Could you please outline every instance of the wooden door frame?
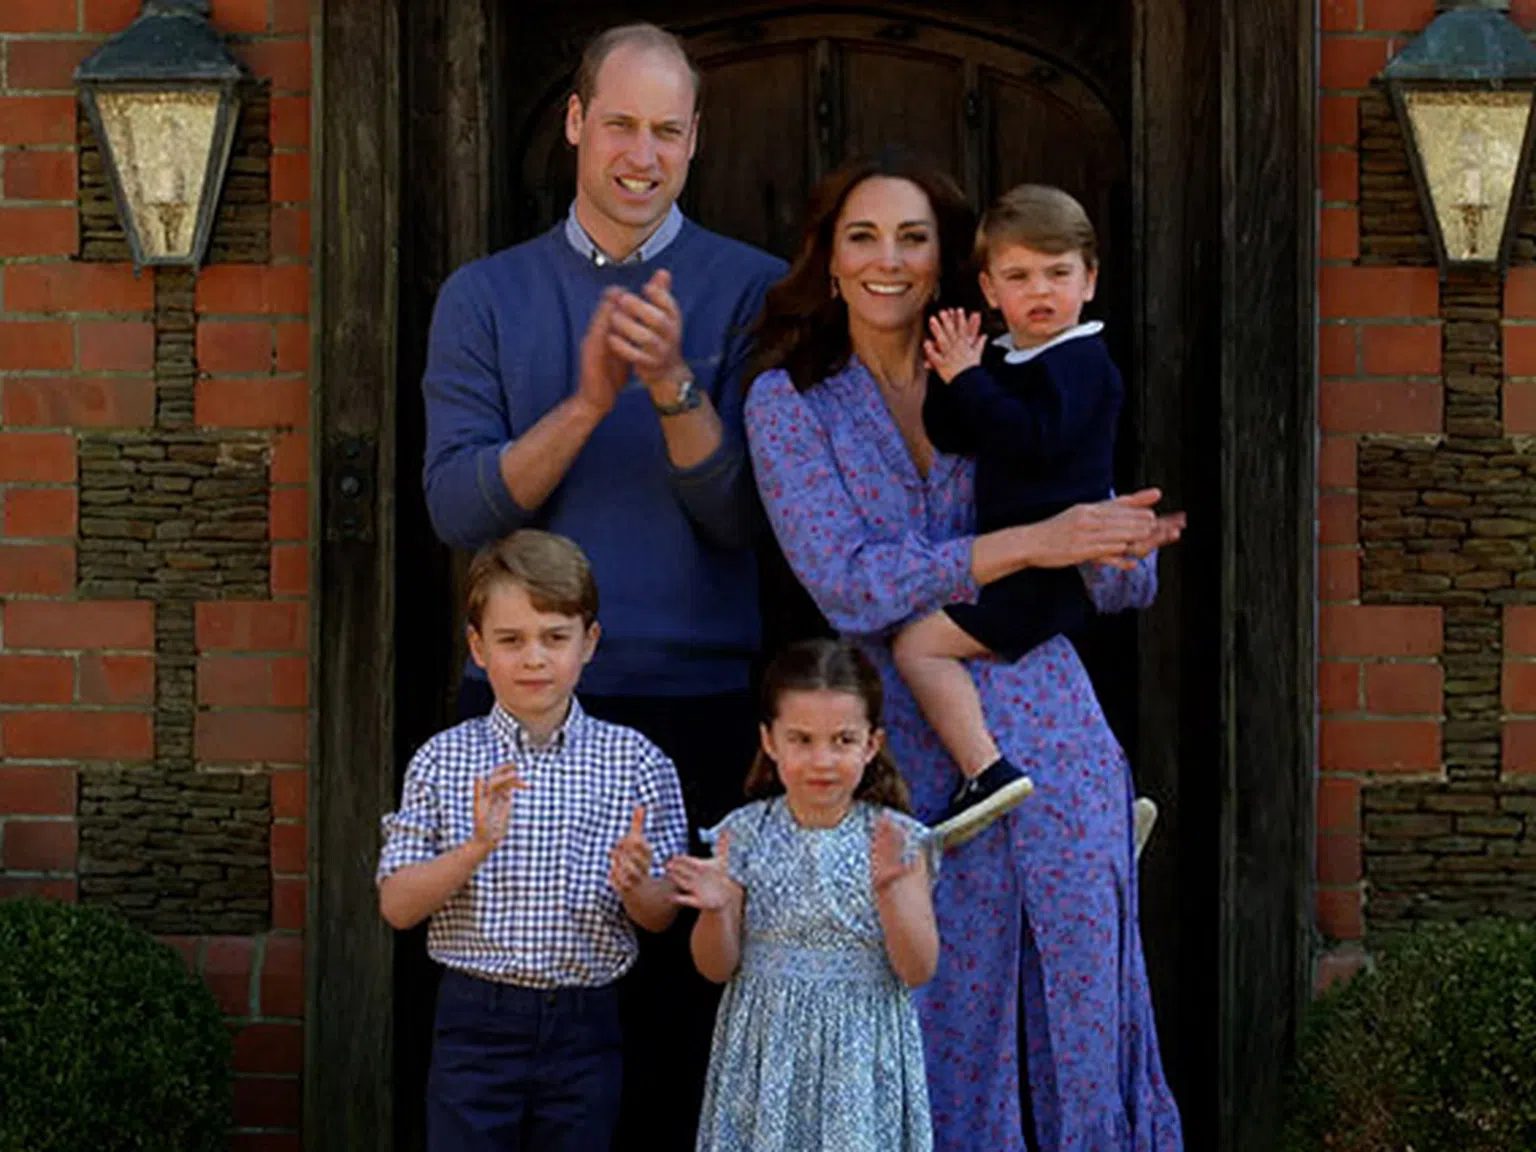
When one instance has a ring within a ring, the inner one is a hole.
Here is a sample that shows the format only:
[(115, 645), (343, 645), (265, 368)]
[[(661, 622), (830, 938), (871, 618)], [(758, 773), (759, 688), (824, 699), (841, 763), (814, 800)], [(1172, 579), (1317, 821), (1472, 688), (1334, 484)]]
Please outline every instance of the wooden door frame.
[[(1221, 833), (1207, 859), (1186, 853), (1208, 876), (1221, 987), (1209, 1042), (1218, 1082), (1219, 1115), (1191, 1124), (1191, 1145), (1262, 1150), (1272, 1142), (1284, 1053), (1308, 998), (1314, 735), (1315, 246), (1314, 107), (1316, 20), (1313, 0), (1144, 0), (1135, 4), (1132, 150), (1141, 381), (1138, 403), (1145, 469), (1161, 468), (1171, 493), (1208, 512), (1164, 566), (1165, 623), (1142, 625), (1139, 773), (1143, 782), (1207, 773)], [(312, 450), (317, 536), (312, 594), (313, 754), (310, 777), (304, 1112), (305, 1147), (391, 1149), (393, 939), (377, 915), (372, 873), (379, 843), (378, 815), (395, 804), (395, 524), (397, 484), (394, 452), (403, 178), (402, 38), (420, 19), (442, 20), (444, 44), (463, 46), (443, 83), (441, 109), (490, 98), (492, 62), (475, 56), (498, 4), (472, 0), (311, 0), (315, 70)], [(504, 177), (481, 153), (468, 168), (442, 164), (444, 264), (477, 250), (487, 236), (483, 207)], [(1180, 881), (1151, 859), (1145, 882)], [(1189, 443), (1217, 445), (1214, 457), (1180, 450)], [(1215, 396), (1208, 412), (1189, 400)]]

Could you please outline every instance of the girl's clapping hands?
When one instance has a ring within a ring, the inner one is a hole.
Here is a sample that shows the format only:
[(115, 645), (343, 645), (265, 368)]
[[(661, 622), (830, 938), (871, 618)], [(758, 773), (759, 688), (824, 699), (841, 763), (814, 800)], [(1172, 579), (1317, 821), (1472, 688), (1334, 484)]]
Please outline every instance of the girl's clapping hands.
[(729, 833), (721, 832), (714, 855), (707, 860), (684, 855), (675, 857), (667, 863), (667, 874), (677, 891), (677, 903), (704, 911), (717, 911), (732, 905), (742, 894), (742, 887), (730, 878), (728, 871)]
[(892, 884), (916, 870), (919, 865), (919, 858), (915, 853), (910, 860), (903, 861), (906, 846), (904, 836), (887, 816), (881, 815), (876, 824), (871, 843), (871, 874), (873, 886), (877, 895)]

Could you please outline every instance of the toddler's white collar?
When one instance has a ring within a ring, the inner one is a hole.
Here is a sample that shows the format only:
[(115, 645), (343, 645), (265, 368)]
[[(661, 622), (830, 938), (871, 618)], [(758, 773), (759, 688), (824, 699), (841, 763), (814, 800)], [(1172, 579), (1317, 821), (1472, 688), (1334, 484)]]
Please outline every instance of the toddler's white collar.
[(1006, 349), (1005, 361), (1010, 364), (1024, 364), (1047, 350), (1070, 340), (1100, 333), (1105, 325), (1100, 321), (1090, 321), (1078, 325), (1063, 332), (1042, 345), (1025, 349), (1015, 348), (1011, 333), (1005, 333), (994, 340), (993, 345)]

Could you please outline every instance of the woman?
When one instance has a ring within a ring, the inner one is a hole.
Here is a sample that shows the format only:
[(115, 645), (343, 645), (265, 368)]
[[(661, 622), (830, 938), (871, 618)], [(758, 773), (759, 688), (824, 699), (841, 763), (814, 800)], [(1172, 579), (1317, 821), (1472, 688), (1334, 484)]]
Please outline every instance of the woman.
[[(1153, 515), (1157, 491), (1070, 509), (1048, 521), (974, 537), (971, 464), (934, 451), (923, 430), (921, 409), (928, 378), (920, 349), (933, 303), (969, 303), (976, 286), (965, 270), (974, 232), (971, 215), (954, 183), (902, 157), (852, 162), (827, 178), (814, 194), (799, 252), (787, 276), (769, 294), (760, 330), (760, 366), (747, 400), (747, 430), (760, 493), (786, 559), (835, 630), (864, 646), (880, 668), (888, 696), (888, 739), (912, 792), (916, 815), (930, 820), (943, 810), (957, 774), (893, 667), (888, 645), (899, 624), (949, 602), (974, 600), (978, 587), (1023, 568), (1079, 565), (1101, 612), (1146, 605), (1156, 592), (1151, 550), (1178, 537), (1179, 521)], [(1177, 1109), (1162, 1073), (1137, 924), (1136, 876), (1131, 852), (1129, 771), (1073, 648), (1059, 636), (1014, 663), (973, 662), (986, 717), (1005, 755), (1032, 775), (1038, 791), (996, 827), (947, 857), (935, 899), (943, 948), (937, 978), (919, 993), (937, 1151), (1168, 1152), (1182, 1147)], [(1021, 1108), (1020, 1057), (1027, 1061), (1029, 1121)]]

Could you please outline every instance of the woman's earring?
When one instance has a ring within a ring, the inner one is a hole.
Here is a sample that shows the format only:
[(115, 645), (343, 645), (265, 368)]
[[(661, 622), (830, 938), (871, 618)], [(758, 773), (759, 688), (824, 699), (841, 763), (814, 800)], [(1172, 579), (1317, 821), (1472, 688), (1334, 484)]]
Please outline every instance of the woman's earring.
[(829, 277), (830, 283), (830, 296), (834, 299), (838, 298), (840, 294), (839, 286), (836, 277)]
[(941, 285), (936, 283), (930, 298), (930, 304), (935, 305), (939, 302), (941, 291)]

